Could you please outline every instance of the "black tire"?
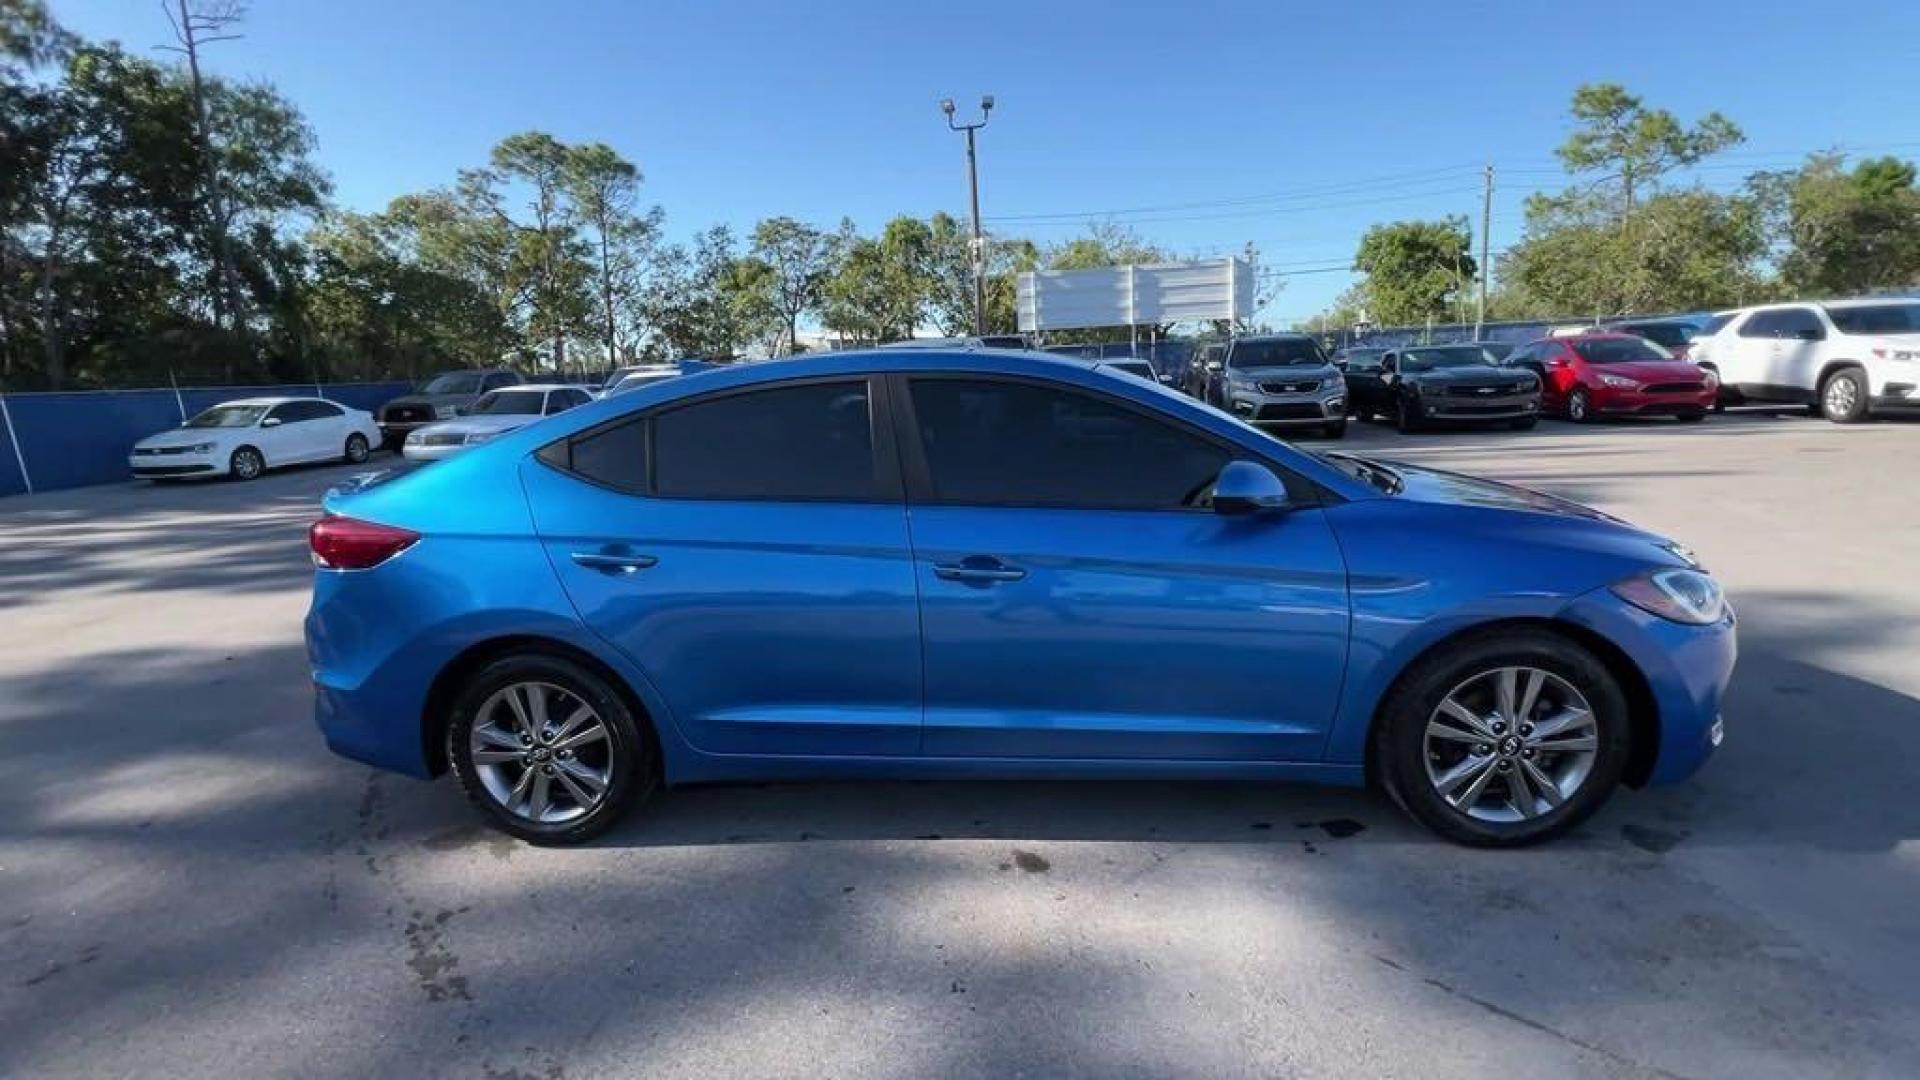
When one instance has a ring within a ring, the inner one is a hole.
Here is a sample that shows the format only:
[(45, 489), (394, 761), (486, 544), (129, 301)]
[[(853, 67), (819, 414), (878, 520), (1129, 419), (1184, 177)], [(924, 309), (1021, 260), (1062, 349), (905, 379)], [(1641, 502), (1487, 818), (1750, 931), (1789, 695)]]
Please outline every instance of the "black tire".
[(1509, 425), (1511, 429), (1520, 431), (1531, 430), (1535, 428), (1537, 424), (1537, 417), (1526, 417), (1510, 421)]
[(1692, 411), (1681, 413), (1677, 415), (1677, 419), (1684, 423), (1695, 423), (1704, 420), (1706, 413), (1703, 411)]
[(243, 446), (236, 449), (229, 458), (229, 476), (237, 481), (246, 482), (257, 478), (265, 469), (264, 459), (258, 450), (250, 446)]
[[(1517, 847), (1544, 841), (1575, 827), (1602, 806), (1617, 785), (1629, 757), (1631, 735), (1626, 698), (1607, 667), (1582, 647), (1548, 630), (1514, 629), (1471, 635), (1443, 645), (1417, 660), (1396, 682), (1380, 710), (1375, 729), (1374, 760), (1380, 780), (1397, 803), (1436, 833), (1454, 842), (1481, 847)], [(1489, 821), (1471, 816), (1442, 797), (1429, 775), (1426, 728), (1444, 698), (1478, 674), (1512, 666), (1532, 667), (1562, 678), (1586, 698), (1594, 719), (1596, 749), (1591, 765), (1579, 786), (1556, 807), (1532, 817), (1514, 821)]]
[[(636, 716), (625, 700), (602, 676), (569, 659), (532, 651), (492, 661), (466, 681), (455, 696), (447, 721), (446, 758), (468, 797), (496, 827), (527, 842), (540, 845), (578, 844), (597, 836), (617, 822), (629, 809), (651, 797), (658, 784), (659, 771), (644, 717)], [(539, 823), (506, 808), (488, 788), (474, 760), (472, 732), (482, 707), (498, 692), (517, 683), (537, 682), (561, 689), (591, 707), (605, 725), (607, 745), (604, 750), (607, 779), (604, 797), (582, 816), (564, 822)]]
[(1325, 425), (1322, 430), (1325, 437), (1332, 439), (1339, 439), (1345, 436), (1347, 428), (1347, 422), (1343, 420)]
[(1586, 423), (1591, 421), (1591, 415), (1590, 396), (1584, 388), (1575, 388), (1568, 396), (1565, 407), (1568, 420), (1575, 423)]
[(1830, 422), (1842, 424), (1858, 423), (1867, 419), (1870, 412), (1868, 380), (1863, 369), (1856, 367), (1847, 367), (1835, 371), (1823, 381), (1820, 388), (1819, 410)]
[(1404, 397), (1396, 397), (1394, 404), (1394, 418), (1397, 429), (1403, 433), (1410, 433), (1419, 430), (1421, 421), (1417, 408), (1412, 408)]
[(365, 436), (359, 433), (353, 433), (347, 438), (344, 448), (344, 459), (347, 463), (354, 464), (364, 463), (370, 455), (370, 446)]

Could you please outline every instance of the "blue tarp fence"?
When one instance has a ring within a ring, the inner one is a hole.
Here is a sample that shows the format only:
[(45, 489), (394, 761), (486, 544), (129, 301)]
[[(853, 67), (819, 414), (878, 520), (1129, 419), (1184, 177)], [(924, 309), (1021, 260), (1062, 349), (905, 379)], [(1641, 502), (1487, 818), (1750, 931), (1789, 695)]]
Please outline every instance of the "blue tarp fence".
[(318, 385), (211, 387), (109, 391), (15, 393), (0, 394), (0, 496), (119, 481), (128, 478), (127, 458), (135, 441), (180, 424), (183, 419), (221, 402), (248, 397), (279, 396), (320, 396), (352, 408), (370, 411), (412, 389), (406, 381)]

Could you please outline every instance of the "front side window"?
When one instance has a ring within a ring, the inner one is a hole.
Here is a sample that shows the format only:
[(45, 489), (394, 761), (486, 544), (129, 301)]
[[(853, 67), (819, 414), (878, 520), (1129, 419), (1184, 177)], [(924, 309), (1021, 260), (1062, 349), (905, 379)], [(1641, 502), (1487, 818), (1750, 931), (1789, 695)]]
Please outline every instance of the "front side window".
[(915, 379), (911, 384), (911, 403), (935, 501), (970, 505), (1041, 506), (1126, 510), (1178, 509), (1202, 505), (1214, 479), (1232, 457), (1223, 447), (1171, 424), (1093, 395), (1018, 382), (962, 379)]
[(283, 403), (272, 408), (268, 415), (268, 419), (278, 420), (281, 424), (288, 424), (309, 418), (304, 413), (299, 403)]
[(1824, 328), (1819, 319), (1810, 309), (1796, 308), (1780, 311), (1775, 336), (1784, 339), (1807, 340), (1822, 340), (1825, 336)]
[(729, 394), (666, 409), (652, 417), (653, 492), (661, 496), (723, 500), (829, 501), (881, 501), (884, 495), (876, 473), (869, 385), (864, 379), (793, 385)]
[(261, 420), (266, 411), (264, 406), (221, 405), (205, 410), (188, 421), (185, 426), (189, 428), (241, 428), (254, 426)]

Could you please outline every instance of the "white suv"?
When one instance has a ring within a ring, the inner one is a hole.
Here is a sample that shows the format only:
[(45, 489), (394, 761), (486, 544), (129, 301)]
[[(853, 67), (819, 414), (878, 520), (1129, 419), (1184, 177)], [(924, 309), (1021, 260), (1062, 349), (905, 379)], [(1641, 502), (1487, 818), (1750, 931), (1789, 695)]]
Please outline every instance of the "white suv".
[(1696, 338), (1689, 359), (1718, 373), (1724, 398), (1736, 402), (1785, 402), (1806, 404), (1835, 423), (1864, 421), (1874, 409), (1920, 406), (1920, 299), (1877, 299), (1824, 303), (1777, 304), (1744, 309), (1716, 317), (1714, 333)]

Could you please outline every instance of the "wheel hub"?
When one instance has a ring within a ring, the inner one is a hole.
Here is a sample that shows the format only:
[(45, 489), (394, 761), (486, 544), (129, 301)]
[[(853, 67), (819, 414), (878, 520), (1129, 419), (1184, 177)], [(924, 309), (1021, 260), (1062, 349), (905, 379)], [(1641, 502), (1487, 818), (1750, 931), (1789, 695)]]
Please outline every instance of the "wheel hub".
[(1503, 824), (1533, 819), (1562, 805), (1584, 786), (1597, 757), (1599, 730), (1589, 702), (1569, 681), (1545, 669), (1515, 666), (1482, 671), (1460, 682), (1439, 704), (1429, 718), (1423, 745), (1427, 772), (1436, 793), (1455, 810), (1477, 820)]

